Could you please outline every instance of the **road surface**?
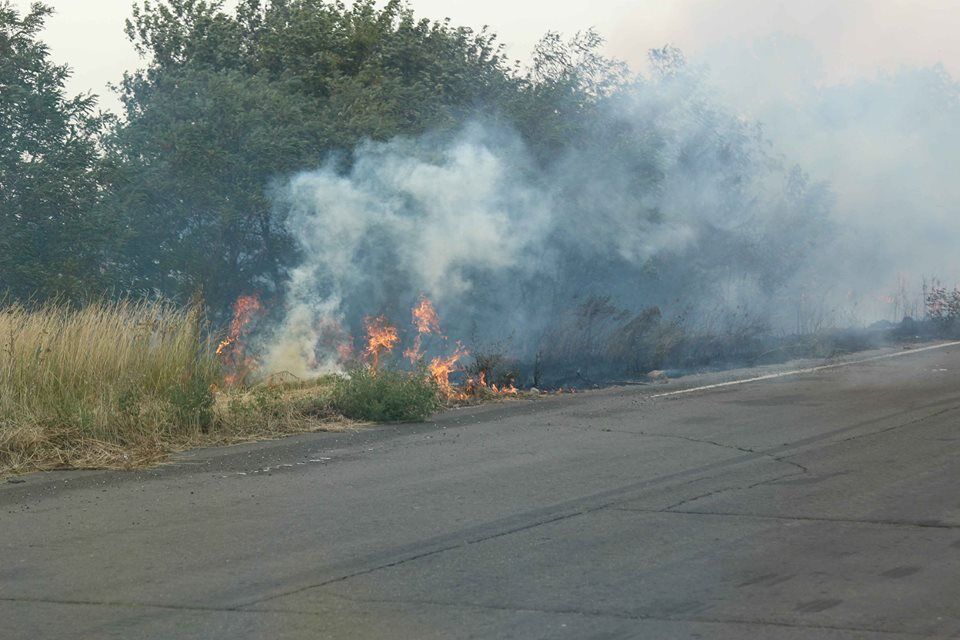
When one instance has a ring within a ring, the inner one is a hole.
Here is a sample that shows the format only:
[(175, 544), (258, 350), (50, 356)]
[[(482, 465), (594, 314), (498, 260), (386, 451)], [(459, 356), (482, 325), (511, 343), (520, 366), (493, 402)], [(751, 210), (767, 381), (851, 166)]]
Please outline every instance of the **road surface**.
[(448, 412), (429, 424), (380, 427), (344, 434), (314, 434), (275, 442), (190, 452), (168, 466), (139, 473), (73, 472), (28, 475), (16, 484), (0, 481), (0, 637), (9, 640), (48, 638), (271, 638), (731, 638), (893, 638), (960, 637), (960, 346), (950, 346), (849, 365), (670, 395), (664, 393), (720, 379), (716, 376)]

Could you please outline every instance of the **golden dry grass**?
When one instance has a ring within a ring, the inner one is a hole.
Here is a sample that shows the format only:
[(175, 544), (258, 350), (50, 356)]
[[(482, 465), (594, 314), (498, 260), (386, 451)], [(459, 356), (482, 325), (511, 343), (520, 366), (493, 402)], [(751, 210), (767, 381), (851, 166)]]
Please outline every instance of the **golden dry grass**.
[(264, 384), (251, 389), (216, 391), (222, 375), (212, 346), (203, 329), (201, 313), (195, 308), (181, 308), (162, 302), (119, 302), (98, 303), (77, 309), (60, 303), (32, 309), (19, 305), (0, 306), (0, 474), (59, 468), (132, 468), (162, 461), (170, 452), (198, 446), (273, 437), (310, 430), (343, 428), (345, 423), (329, 410), (331, 382), (325, 379), (301, 384)]

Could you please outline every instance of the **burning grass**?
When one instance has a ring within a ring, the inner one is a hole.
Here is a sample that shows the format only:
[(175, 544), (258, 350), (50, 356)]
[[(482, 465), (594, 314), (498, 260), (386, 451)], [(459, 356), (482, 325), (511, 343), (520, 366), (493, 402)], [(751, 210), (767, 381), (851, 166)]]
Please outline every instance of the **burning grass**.
[[(0, 474), (60, 468), (131, 468), (161, 462), (169, 453), (193, 447), (269, 438), (308, 431), (344, 429), (353, 420), (384, 422), (421, 421), (445, 404), (459, 404), (516, 395), (513, 384), (487, 384), (488, 371), (480, 370), (469, 376), (459, 363), (469, 353), (458, 343), (449, 356), (425, 360), (420, 350), (424, 336), (439, 333), (439, 322), (427, 298), (422, 298), (413, 313), (418, 338), (406, 355), (413, 361), (412, 370), (391, 369), (386, 359), (399, 343), (398, 330), (381, 317), (368, 319), (364, 360), (354, 360), (346, 375), (327, 375), (308, 380), (263, 374), (246, 341), (264, 307), (254, 296), (242, 296), (234, 306), (234, 317), (219, 343), (209, 338), (201, 311), (161, 302), (106, 302), (79, 308), (60, 303), (34, 308), (17, 305), (0, 307), (0, 335), (4, 356), (0, 361)], [(463, 384), (453, 385), (449, 377), (456, 372), (467, 376)]]
[(69, 467), (134, 467), (161, 461), (169, 452), (200, 445), (233, 442), (319, 429), (337, 429), (346, 423), (330, 408), (334, 381), (326, 377), (305, 383), (265, 383), (252, 388), (224, 387), (224, 373), (213, 345), (205, 336), (201, 313), (197, 308), (182, 309), (163, 302), (146, 303), (120, 302), (95, 304), (82, 308), (54, 304), (32, 309), (17, 305), (0, 308), (0, 339), (4, 356), (0, 360), (0, 473)]

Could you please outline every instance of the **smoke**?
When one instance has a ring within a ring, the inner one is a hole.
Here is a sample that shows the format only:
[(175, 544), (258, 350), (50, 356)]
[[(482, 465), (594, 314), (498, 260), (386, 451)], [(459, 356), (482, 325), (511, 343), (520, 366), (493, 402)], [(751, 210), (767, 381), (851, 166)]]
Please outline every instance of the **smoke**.
[(830, 81), (825, 64), (806, 41), (780, 35), (749, 44), (728, 44), (705, 53), (703, 61), (726, 106), (762, 124), (764, 133), (778, 152), (801, 165), (814, 180), (827, 181), (836, 197), (830, 213), (835, 235), (827, 245), (812, 253), (795, 280), (801, 285), (810, 283), (833, 292), (824, 305), (847, 313), (848, 321), (868, 322), (881, 317), (897, 320), (894, 313), (916, 313), (920, 304), (917, 295), (893, 308), (890, 302), (904, 282), (916, 294), (922, 279), (936, 277), (952, 284), (960, 281), (960, 254), (956, 250), (960, 235), (960, 183), (953, 177), (960, 158), (960, 87), (942, 66), (908, 67), (842, 82)]
[(828, 190), (773, 153), (757, 124), (721, 107), (699, 75), (680, 73), (635, 83), (608, 98), (580, 121), (568, 145), (543, 160), (516, 131), (477, 121), (456, 132), (366, 144), (355, 150), (348, 163), (336, 162), (292, 177), (276, 195), (304, 261), (290, 275), (285, 316), (270, 341), (265, 367), (304, 375), (338, 368), (338, 340), (361, 329), (363, 316), (384, 314), (403, 327), (420, 293), (435, 301), (447, 336), (474, 344), (504, 344), (512, 356), (530, 359), (556, 339), (556, 330), (579, 309), (600, 298), (616, 308), (637, 311), (654, 306), (692, 323), (722, 323), (749, 316), (774, 323), (783, 312), (783, 293), (830, 226), (825, 216), (831, 199)]
[(959, 183), (954, 177), (960, 140), (960, 89), (941, 67), (910, 69), (842, 84), (828, 84), (811, 49), (799, 40), (771, 38), (749, 47), (721, 47), (710, 52), (709, 63), (667, 68), (653, 79), (640, 79), (609, 96), (575, 122), (565, 146), (545, 150), (517, 131), (480, 119), (459, 130), (361, 145), (351, 156), (290, 178), (275, 198), (304, 260), (290, 275), (284, 318), (270, 339), (266, 367), (302, 375), (338, 369), (343, 342), (359, 332), (365, 316), (383, 314), (404, 328), (419, 294), (435, 301), (446, 336), (473, 344), (501, 344), (514, 357), (529, 360), (563, 342), (565, 328), (577, 325), (584, 341), (584, 317), (626, 319), (644, 309), (660, 309), (642, 316), (642, 325), (660, 317), (719, 332), (744, 323), (780, 332), (807, 331), (917, 312), (920, 278), (960, 279)]
[(551, 218), (545, 194), (523, 178), (531, 169), (516, 139), (493, 138), (480, 126), (472, 126), (453, 139), (399, 139), (383, 144), (369, 143), (356, 150), (350, 171), (339, 173), (333, 160), (326, 168), (296, 175), (283, 190), (281, 205), (288, 210), (288, 227), (300, 246), (304, 263), (292, 272), (288, 292), (289, 311), (268, 352), (267, 364), (272, 370), (285, 369), (298, 375), (336, 368), (336, 355), (326, 343), (330, 327), (357, 327), (362, 316), (375, 313), (404, 318), (419, 292), (427, 292), (441, 308), (461, 305), (466, 298), (484, 295), (476, 289), (486, 277), (509, 272), (528, 278), (536, 268), (530, 258)]

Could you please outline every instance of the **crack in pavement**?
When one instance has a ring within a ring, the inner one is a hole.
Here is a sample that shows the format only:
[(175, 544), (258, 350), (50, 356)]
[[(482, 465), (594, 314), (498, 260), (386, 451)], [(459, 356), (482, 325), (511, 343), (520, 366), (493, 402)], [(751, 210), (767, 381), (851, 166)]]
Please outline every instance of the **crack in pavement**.
[(952, 524), (939, 521), (924, 521), (871, 519), (867, 518), (862, 519), (819, 516), (796, 516), (726, 512), (719, 511), (679, 510), (672, 506), (661, 509), (649, 509), (620, 506), (610, 506), (608, 510), (638, 513), (657, 514), (663, 514), (700, 515), (705, 516), (779, 520), (791, 521), (873, 525), (880, 526), (952, 530), (960, 529), (960, 524)]
[[(769, 626), (810, 630), (837, 631), (906, 636), (922, 638), (937, 637), (935, 633), (926, 634), (858, 626), (854, 627), (834, 625), (812, 624), (756, 619), (663, 616), (591, 609), (532, 607), (519, 607), (506, 605), (450, 602), (412, 599), (391, 599), (357, 598), (334, 592), (329, 592), (335, 597), (356, 603), (430, 606), (499, 611), (517, 613), (538, 613), (552, 615), (576, 615), (593, 618), (609, 618), (633, 621), (667, 622), (734, 625), (756, 627)], [(301, 615), (327, 618), (329, 613), (305, 609), (284, 607), (254, 608), (243, 605), (223, 607), (192, 605), (176, 605), (134, 602), (63, 599), (0, 597), (0, 602), (10, 603), (51, 604), (147, 610), (151, 609), (163, 611), (191, 611), (205, 613), (227, 613), (248, 615), (285, 614)]]
[(308, 585), (292, 590), (246, 602), (239, 607), (248, 607), (332, 584), (397, 566), (456, 549), (463, 548), (501, 537), (553, 523), (581, 516), (605, 508), (605, 506), (597, 506), (592, 508), (586, 508), (575, 512), (562, 514), (557, 516), (510, 529), (495, 532), (478, 538), (465, 540), (416, 555), (401, 558), (395, 561), (333, 577), (322, 582)]
[(708, 497), (715, 495), (732, 491), (746, 491), (761, 485), (770, 483), (801, 475), (807, 472), (804, 467), (803, 471), (786, 474), (772, 478), (759, 481), (749, 485), (739, 485), (726, 487), (715, 490), (696, 496), (690, 497), (668, 506), (659, 511), (664, 512), (689, 503)]
[[(936, 634), (897, 631), (861, 626), (854, 627), (837, 625), (809, 624), (769, 620), (750, 620), (739, 618), (684, 617), (676, 616), (636, 613), (567, 607), (543, 607), (517, 606), (486, 603), (467, 603), (411, 598), (358, 598), (329, 590), (328, 594), (340, 599), (359, 604), (376, 604), (413, 605), (488, 610), (522, 613), (541, 613), (555, 615), (577, 615), (587, 617), (598, 617), (637, 621), (721, 624), (752, 626), (770, 626), (812, 630), (839, 631), (920, 637), (935, 637)], [(273, 608), (271, 609), (248, 609), (254, 611), (287, 612), (287, 608)], [(296, 609), (288, 609), (292, 614), (300, 611)]]
[(753, 449), (719, 442), (715, 441), (676, 434), (668, 434), (640, 431), (635, 433), (642, 436), (672, 439), (678, 439), (690, 442), (707, 444), (727, 449), (750, 453), (764, 453)]
[[(633, 431), (622, 429), (615, 429), (604, 427), (599, 430), (604, 432), (625, 434), (643, 437), (649, 437), (681, 440), (691, 442), (711, 445), (721, 448), (760, 455), (780, 463), (790, 465), (798, 469), (803, 473), (810, 472), (807, 467), (791, 460), (785, 456), (777, 456), (770, 453), (783, 447), (766, 450), (759, 450), (732, 444), (711, 440), (675, 434), (656, 433), (643, 431)], [(578, 427), (567, 427), (587, 431), (593, 431), (594, 429)]]
[(675, 434), (668, 434), (645, 432), (641, 431), (636, 433), (643, 436), (667, 438), (679, 439), (692, 442), (707, 444), (738, 451), (758, 454), (769, 458), (774, 461), (793, 466), (801, 470), (802, 474), (810, 472), (805, 466), (790, 460), (784, 456), (776, 456), (769, 453), (770, 450), (759, 450), (720, 442), (711, 440), (696, 438)]
[[(885, 416), (832, 430), (764, 451), (757, 451), (705, 440), (699, 442), (742, 452), (744, 455), (633, 483), (498, 520), (423, 541), (416, 542), (367, 558), (394, 558), (365, 567), (362, 562), (350, 561), (343, 563), (343, 572), (305, 585), (246, 602), (239, 606), (250, 606), (390, 568), (427, 557), (563, 520), (588, 514), (636, 499), (637, 492), (675, 481), (681, 478), (700, 476), (714, 470), (724, 470), (734, 466), (765, 458), (793, 466), (800, 471), (748, 485), (743, 490), (809, 472), (807, 468), (788, 459), (785, 455), (788, 451), (831, 439), (838, 434), (847, 432), (896, 416)], [(946, 412), (939, 410), (898, 426), (921, 422)], [(634, 435), (669, 437), (673, 434), (646, 434), (624, 431)], [(677, 503), (673, 508), (697, 499), (693, 498)], [(677, 435), (679, 439), (697, 442), (698, 440)], [(895, 415), (917, 411), (915, 408)], [(724, 489), (738, 490), (740, 486)], [(826, 441), (825, 447), (835, 443)], [(521, 524), (509, 525), (519, 520)]]
[(895, 425), (884, 429), (863, 434), (848, 437), (841, 440), (841, 442), (846, 442), (884, 434), (896, 430), (908, 427), (924, 421), (944, 414), (953, 411), (960, 409), (960, 405), (945, 408), (920, 417), (902, 424)]
[(196, 605), (185, 605), (129, 602), (106, 600), (101, 601), (95, 600), (67, 599), (28, 597), (0, 597), (0, 603), (39, 603), (85, 606), (113, 607), (122, 608), (146, 608), (164, 610), (179, 611), (216, 612), (244, 612), (238, 607), (223, 607)]

